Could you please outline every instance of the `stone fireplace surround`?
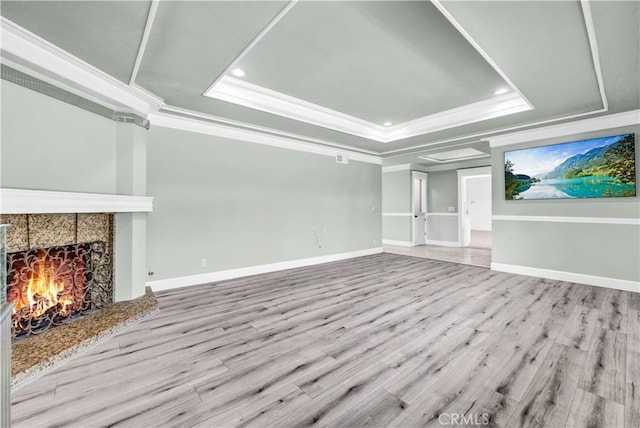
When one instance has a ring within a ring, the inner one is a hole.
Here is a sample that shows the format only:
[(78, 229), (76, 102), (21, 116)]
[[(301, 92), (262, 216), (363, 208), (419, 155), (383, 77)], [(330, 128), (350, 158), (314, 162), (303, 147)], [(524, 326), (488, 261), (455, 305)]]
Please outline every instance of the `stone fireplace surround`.
[(65, 192), (19, 189), (10, 189), (2, 188), (0, 192), (0, 215), (35, 214), (74, 214), (97, 213), (111, 213), (115, 214), (114, 229), (114, 264), (115, 268), (114, 285), (114, 301), (132, 300), (145, 294), (144, 284), (145, 280), (144, 233), (140, 233), (137, 223), (145, 213), (152, 211), (153, 198), (144, 196), (115, 195), (88, 193)]
[[(137, 196), (0, 188), (0, 224), (9, 219), (8, 223), (16, 223), (17, 228), (24, 227), (19, 224), (29, 213), (29, 218), (49, 225), (36, 239), (47, 238), (43, 236), (57, 229), (69, 235), (69, 222), (74, 221), (74, 239), (79, 240), (78, 232), (87, 236), (108, 233), (109, 242), (113, 245), (114, 285), (114, 304), (103, 310), (86, 315), (75, 322), (60, 326), (12, 345), (13, 361), (11, 385), (15, 387), (40, 375), (43, 370), (85, 348), (112, 335), (116, 331), (155, 311), (158, 305), (152, 292), (145, 288), (145, 239), (144, 230), (146, 213), (151, 212), (153, 197)], [(23, 246), (16, 232), (9, 240), (8, 245)], [(67, 343), (60, 338), (65, 334), (72, 339)], [(53, 237), (65, 241), (71, 237)], [(79, 218), (82, 225), (77, 229)]]
[[(27, 278), (44, 273), (37, 270), (48, 263), (56, 263), (56, 277), (52, 274), (49, 280), (65, 283), (64, 296), (73, 300), (69, 304), (69, 314), (59, 315), (48, 310), (33, 318), (19, 319), (14, 318), (12, 332), (14, 339), (27, 337), (31, 334), (46, 330), (76, 312), (74, 319), (86, 312), (105, 307), (113, 302), (113, 214), (93, 213), (60, 214), (0, 214), (0, 224), (8, 225), (6, 233), (8, 300), (16, 303), (15, 299), (24, 299), (21, 292), (16, 292), (17, 285), (21, 284), (23, 292)], [(27, 315), (32, 310), (25, 306), (18, 314)], [(55, 260), (46, 259), (53, 253)], [(50, 309), (54, 311), (59, 309), (57, 305)], [(22, 282), (17, 281), (22, 277)]]

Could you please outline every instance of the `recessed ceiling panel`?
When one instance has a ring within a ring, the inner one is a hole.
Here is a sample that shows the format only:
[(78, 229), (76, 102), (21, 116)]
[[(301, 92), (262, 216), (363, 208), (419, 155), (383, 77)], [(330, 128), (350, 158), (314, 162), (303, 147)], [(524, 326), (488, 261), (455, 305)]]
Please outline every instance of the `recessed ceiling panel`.
[(515, 83), (537, 109), (543, 108), (554, 115), (571, 112), (578, 113), (604, 107), (598, 85), (586, 22), (581, 3), (576, 0), (558, 1), (447, 1), (442, 4), (461, 25)]
[(603, 72), (605, 79), (605, 88), (609, 102), (610, 108), (616, 111), (625, 111), (640, 108), (640, 1), (609, 1), (607, 2), (591, 2), (595, 31), (597, 38)]
[(458, 149), (432, 153), (427, 155), (421, 155), (419, 158), (433, 162), (439, 163), (443, 163), (461, 161), (479, 158), (489, 157), (491, 155), (473, 148), (461, 148), (463, 149)]
[(15, 23), (125, 83), (129, 82), (142, 36), (151, 1), (2, 1), (1, 14)]
[(508, 86), (499, 75), (430, 2), (373, 2), (299, 2), (280, 21), (238, 64), (248, 74), (243, 78), (251, 83), (327, 108), (378, 124), (386, 122), (399, 123), (491, 98), (495, 89)]
[(164, 98), (168, 104), (174, 104), (168, 93), (169, 88), (185, 94), (201, 95), (211, 84), (280, 11), (287, 3), (283, 1), (252, 2), (236, 1), (161, 1), (154, 21), (136, 83)]

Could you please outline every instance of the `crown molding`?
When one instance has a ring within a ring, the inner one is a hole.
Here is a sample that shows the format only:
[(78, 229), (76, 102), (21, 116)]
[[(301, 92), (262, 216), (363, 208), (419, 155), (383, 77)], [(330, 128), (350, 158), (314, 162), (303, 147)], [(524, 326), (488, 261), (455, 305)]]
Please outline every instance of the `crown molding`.
[(533, 109), (516, 91), (506, 94), (434, 114), (399, 124), (388, 129), (385, 142), (393, 141), (461, 126), (525, 111)]
[(447, 153), (452, 153), (458, 151), (470, 150), (477, 153), (466, 154), (446, 159), (439, 159), (433, 155), (423, 155), (417, 156), (422, 159), (437, 163), (446, 163), (457, 162), (488, 157), (490, 156), (490, 154), (482, 152), (476, 149), (470, 148), (465, 149), (451, 150), (435, 153), (441, 155)]
[(237, 140), (247, 142), (277, 147), (304, 152), (334, 157), (338, 155), (346, 156), (349, 160), (381, 165), (383, 160), (378, 156), (369, 155), (350, 150), (320, 146), (316, 144), (285, 137), (267, 134), (263, 132), (244, 129), (205, 121), (201, 119), (187, 118), (165, 113), (159, 112), (148, 115), (152, 126), (158, 126)]
[(398, 124), (387, 127), (318, 105), (230, 76), (223, 76), (202, 95), (303, 122), (385, 143), (407, 138), (504, 116), (533, 109), (528, 102), (516, 92), (509, 93)]
[(1, 57), (26, 69), (45, 76), (49, 79), (106, 103), (121, 108), (125, 108), (139, 114), (146, 115), (159, 109), (164, 103), (160, 98), (125, 84), (87, 63), (3, 17), (0, 18)]
[(625, 112), (576, 121), (523, 131), (514, 133), (504, 134), (488, 138), (491, 148), (511, 145), (525, 142), (565, 136), (607, 129), (629, 126), (640, 124), (640, 110), (634, 110)]
[(492, 174), (492, 169), (490, 165), (485, 167), (477, 167), (458, 169), (456, 170), (459, 178), (466, 177), (486, 176)]
[(167, 105), (160, 110), (160, 113), (167, 113), (174, 114), (180, 117), (184, 117), (203, 121), (209, 123), (228, 125), (236, 128), (249, 130), (272, 135), (291, 139), (310, 144), (314, 144), (324, 146), (378, 156), (379, 152), (354, 147), (329, 141), (288, 132), (276, 129), (235, 120), (181, 108), (179, 107)]
[(394, 172), (398, 171), (411, 170), (412, 165), (410, 164), (400, 164), (402, 165), (398, 165), (386, 166), (382, 167), (382, 171), (383, 173)]
[(218, 82), (207, 90), (203, 95), (209, 97), (225, 101), (303, 122), (378, 141), (385, 142), (385, 127), (340, 112), (308, 102), (231, 76), (223, 76)]

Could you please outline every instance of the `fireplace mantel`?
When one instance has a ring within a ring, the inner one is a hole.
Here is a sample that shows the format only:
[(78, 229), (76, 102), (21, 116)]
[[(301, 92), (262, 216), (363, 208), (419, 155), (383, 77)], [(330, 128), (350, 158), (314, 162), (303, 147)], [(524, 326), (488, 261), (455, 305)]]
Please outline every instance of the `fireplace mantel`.
[(153, 208), (153, 197), (107, 194), (66, 192), (20, 189), (0, 188), (0, 214), (23, 214), (66, 213), (98, 213), (151, 212)]

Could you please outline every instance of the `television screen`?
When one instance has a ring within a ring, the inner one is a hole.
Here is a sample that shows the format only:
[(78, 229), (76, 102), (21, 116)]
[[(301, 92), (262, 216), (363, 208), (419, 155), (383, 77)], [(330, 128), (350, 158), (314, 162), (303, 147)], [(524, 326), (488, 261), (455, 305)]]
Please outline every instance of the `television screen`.
[(532, 199), (586, 198), (621, 197), (635, 197), (636, 191), (635, 134), (625, 134), (505, 152), (505, 198), (509, 200)]

